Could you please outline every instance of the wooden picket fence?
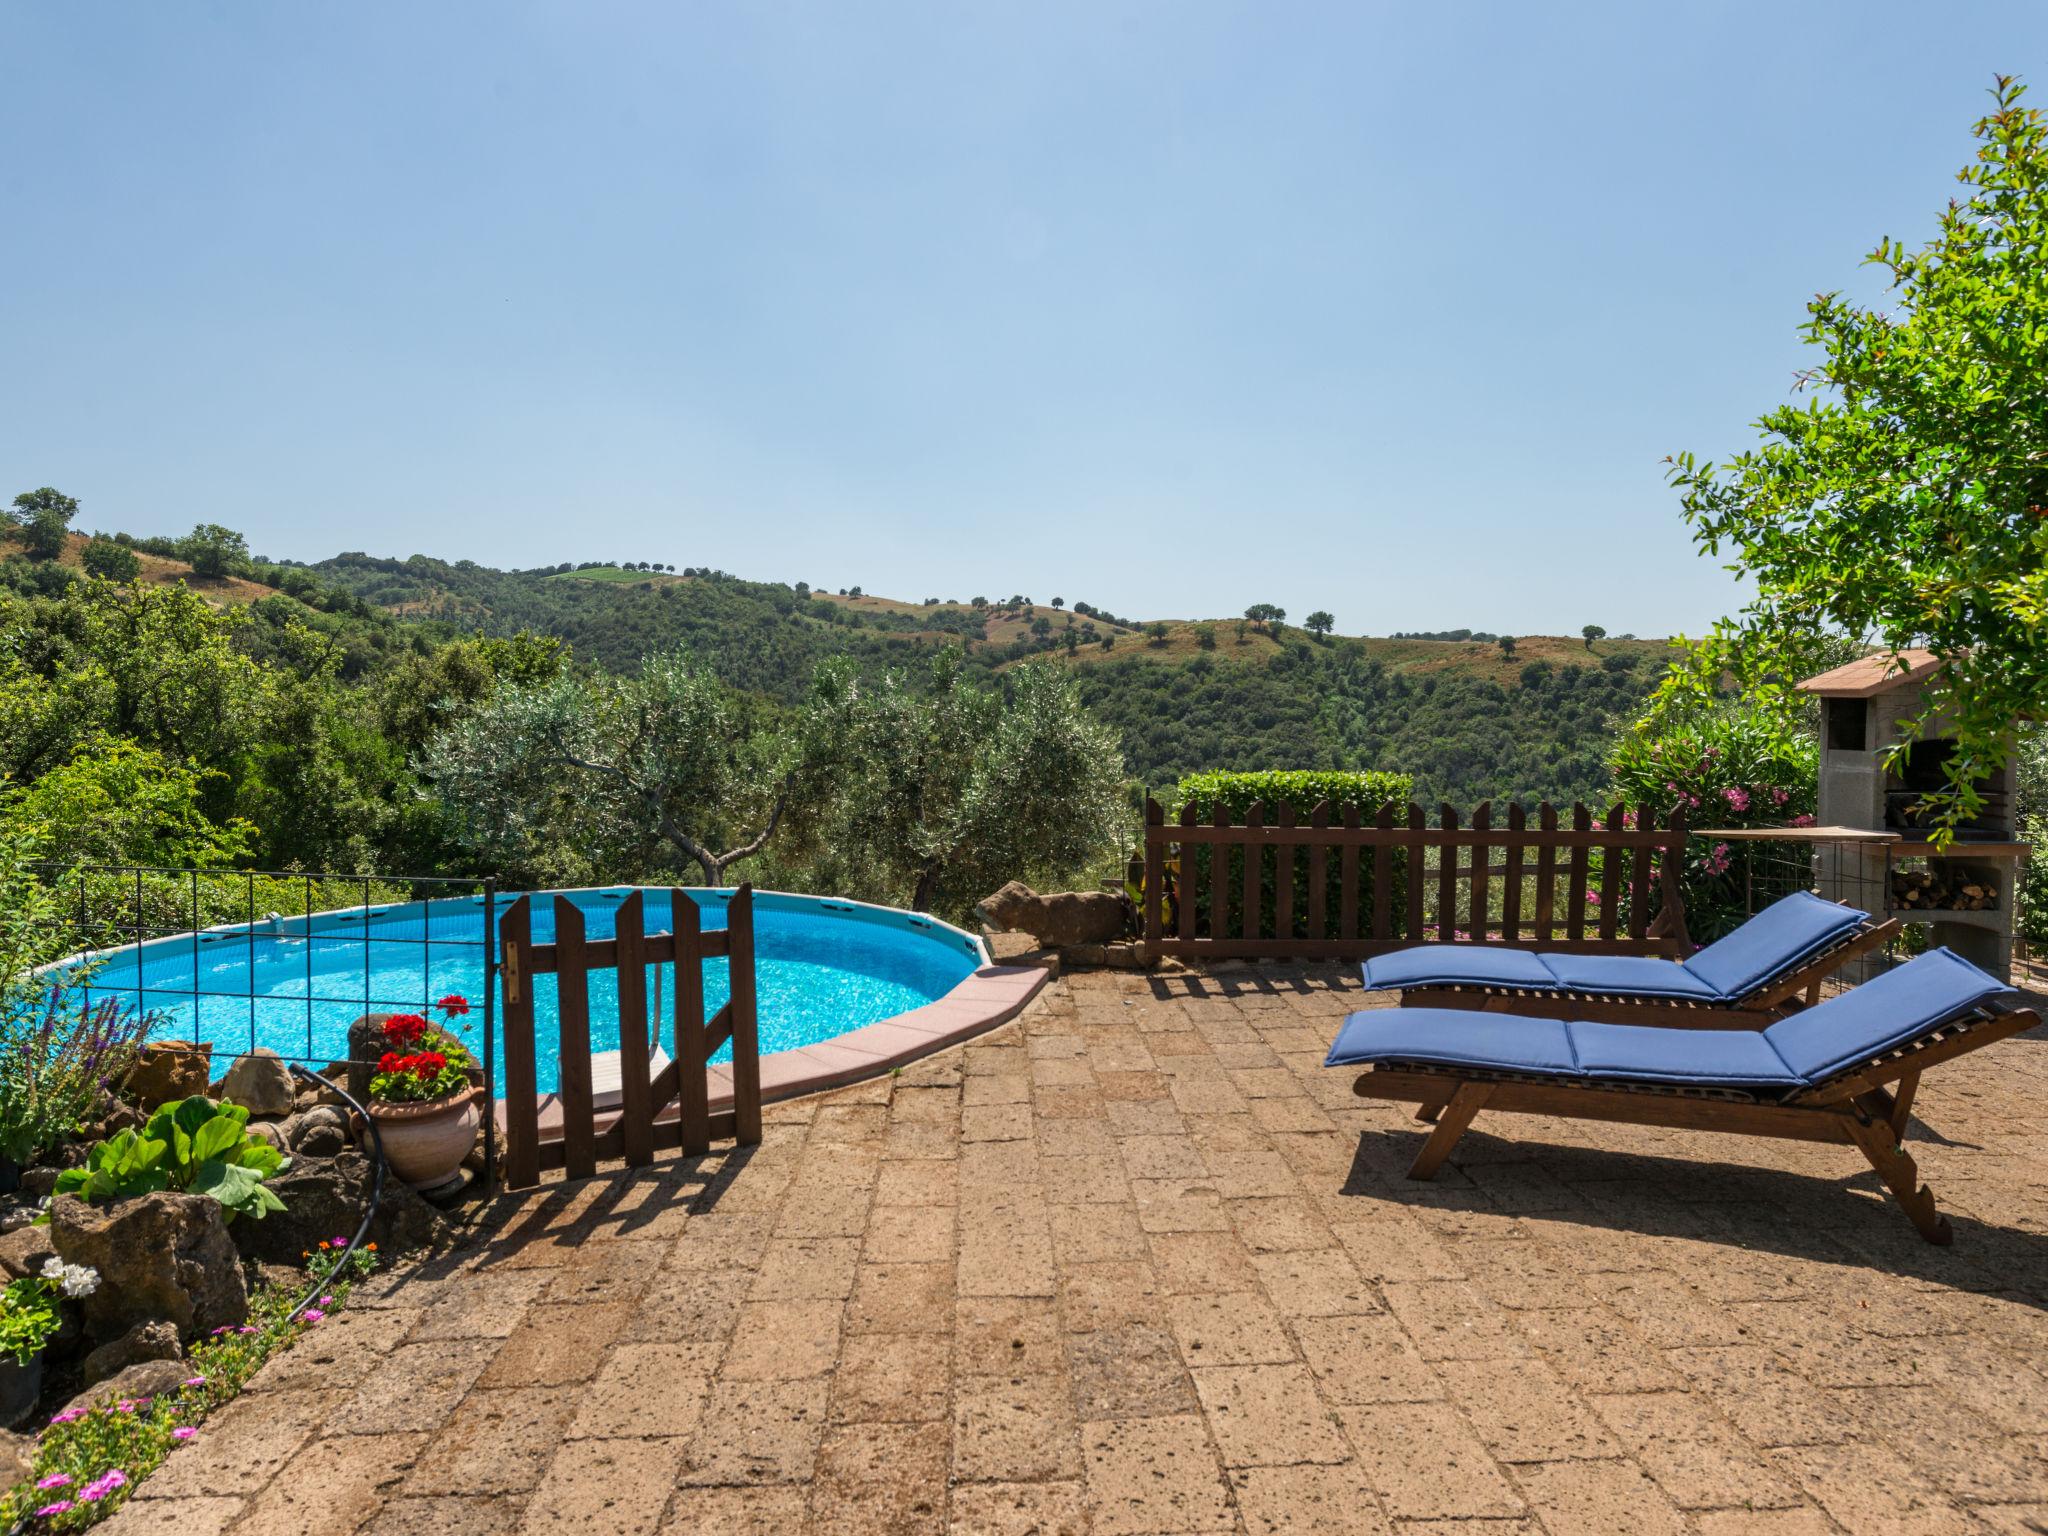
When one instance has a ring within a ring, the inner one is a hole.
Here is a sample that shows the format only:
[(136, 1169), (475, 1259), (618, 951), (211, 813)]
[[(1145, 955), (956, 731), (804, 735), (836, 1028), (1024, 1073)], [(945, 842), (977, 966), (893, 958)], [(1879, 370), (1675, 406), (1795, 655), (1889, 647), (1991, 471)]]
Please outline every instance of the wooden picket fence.
[(1302, 816), (1283, 803), (1269, 822), (1258, 804), (1238, 823), (1221, 807), (1204, 823), (1188, 808), (1171, 823), (1157, 801), (1146, 800), (1143, 924), (1147, 956), (1356, 959), (1427, 942), (1486, 944), (1594, 953), (1682, 955), (1689, 952), (1678, 876), (1688, 832), (1678, 814), (1660, 826), (1648, 809), (1631, 814), (1618, 804), (1598, 820), (1583, 804), (1571, 807), (1568, 827), (1548, 802), (1538, 807), (1533, 824), (1520, 804), (1509, 806), (1502, 826), (1493, 825), (1490, 803), (1478, 806), (1467, 823), (1447, 804), (1431, 827), (1420, 805), (1384, 806), (1368, 822), (1354, 806), (1335, 813), (1326, 800)]
[[(506, 1184), (514, 1188), (535, 1185), (542, 1167), (562, 1166), (569, 1178), (589, 1177), (599, 1159), (622, 1158), (632, 1167), (650, 1163), (657, 1145), (704, 1153), (713, 1139), (730, 1136), (743, 1146), (762, 1139), (752, 887), (742, 884), (729, 899), (725, 930), (703, 930), (697, 904), (685, 890), (669, 890), (673, 931), (646, 933), (643, 893), (636, 889), (617, 908), (613, 939), (588, 940), (583, 911), (563, 896), (552, 897), (554, 942), (534, 944), (532, 896), (519, 897), (499, 922), (505, 1090)], [(621, 1081), (619, 1106), (599, 1110), (594, 1102), (588, 976), (608, 968), (617, 972)], [(536, 1040), (532, 978), (550, 973), (557, 978), (559, 1126), (543, 1116), (536, 1088)], [(650, 1077), (647, 967), (669, 963), (675, 967), (674, 1045), (664, 1070)], [(708, 1108), (707, 1063), (730, 1038), (733, 1107), (714, 1116)], [(704, 963), (721, 956), (729, 961), (730, 999), (710, 1019), (705, 1018)]]

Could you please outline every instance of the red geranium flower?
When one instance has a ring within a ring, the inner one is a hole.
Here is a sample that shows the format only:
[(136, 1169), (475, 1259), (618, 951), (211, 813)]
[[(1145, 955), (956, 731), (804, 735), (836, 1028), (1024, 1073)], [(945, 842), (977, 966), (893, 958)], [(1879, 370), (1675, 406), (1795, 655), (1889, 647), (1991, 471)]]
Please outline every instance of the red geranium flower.
[(442, 1072), (447, 1065), (446, 1056), (439, 1052), (427, 1051), (412, 1058), (412, 1070), (416, 1076), (424, 1080), (431, 1080)]
[(470, 1005), (464, 995), (451, 993), (439, 1000), (436, 1005), (448, 1019), (466, 1015), (470, 1010)]
[(417, 1013), (391, 1016), (381, 1028), (386, 1039), (397, 1045), (411, 1045), (424, 1034), (428, 1026), (425, 1018)]
[(404, 1065), (403, 1058), (393, 1052), (384, 1052), (379, 1061), (379, 1071), (387, 1074), (402, 1070)]

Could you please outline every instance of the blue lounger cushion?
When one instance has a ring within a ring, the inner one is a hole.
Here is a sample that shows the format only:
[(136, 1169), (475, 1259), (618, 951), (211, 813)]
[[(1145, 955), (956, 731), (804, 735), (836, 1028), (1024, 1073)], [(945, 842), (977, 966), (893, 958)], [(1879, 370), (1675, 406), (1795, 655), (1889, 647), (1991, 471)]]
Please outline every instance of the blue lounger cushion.
[(1868, 914), (1801, 890), (1778, 900), (1729, 934), (1696, 952), (1685, 963), (1685, 969), (1725, 999), (1740, 998), (1776, 977), (1793, 970), (1849, 936), (1868, 919)]
[(1394, 990), (1431, 985), (1495, 986), (1544, 990), (1557, 988), (1558, 982), (1542, 956), (1527, 950), (1488, 945), (1428, 945), (1399, 950), (1366, 960), (1364, 972), (1367, 988)]
[(1536, 952), (1481, 945), (1433, 945), (1413, 947), (1367, 960), (1362, 968), (1366, 987), (1377, 991), (1433, 986), (1491, 986), (1538, 991), (1561, 990), (1687, 1000), (1716, 1004), (1734, 1003), (1774, 978), (1788, 973), (1852, 935), (1870, 914), (1799, 891), (1770, 905), (1733, 932), (1681, 963), (1649, 957)]
[(1652, 956), (1545, 954), (1542, 958), (1562, 988), (1581, 992), (1610, 993), (1714, 1002), (1726, 1001), (1723, 996), (1692, 973), (1684, 964)]
[(1590, 1083), (1656, 1083), (1742, 1089), (1764, 1097), (1783, 1097), (1894, 1050), (1989, 1002), (2017, 997), (2010, 988), (1942, 948), (1760, 1032), (1543, 1020), (1454, 1009), (1420, 1008), (1365, 1010), (1346, 1018), (1324, 1065), (1406, 1064), (1547, 1076)]
[(1989, 1002), (2016, 1004), (2018, 992), (1946, 948), (1938, 947), (1871, 980), (1769, 1026), (1762, 1033), (1789, 1068), (1815, 1083), (1877, 1056), (1888, 1053)]

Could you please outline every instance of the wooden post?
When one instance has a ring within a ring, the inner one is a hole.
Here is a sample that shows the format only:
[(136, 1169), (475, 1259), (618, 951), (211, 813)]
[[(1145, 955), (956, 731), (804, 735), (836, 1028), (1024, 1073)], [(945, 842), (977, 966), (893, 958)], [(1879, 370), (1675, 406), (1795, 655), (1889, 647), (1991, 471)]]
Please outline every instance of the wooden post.
[(565, 897), (557, 896), (553, 901), (559, 1034), (557, 1099), (563, 1116), (564, 1172), (569, 1179), (587, 1178), (595, 1173), (594, 1118), (591, 1066), (585, 921), (579, 908)]
[(1162, 838), (1164, 819), (1163, 808), (1148, 796), (1145, 803), (1144, 854), (1144, 934), (1149, 953), (1156, 959), (1158, 945), (1164, 936), (1163, 889), (1164, 872)]
[[(1229, 859), (1229, 846), (1220, 840), (1209, 844), (1210, 876), (1210, 898), (1209, 931), (1212, 942), (1221, 942), (1230, 935)], [(1228, 810), (1219, 803), (1212, 810), (1211, 826), (1220, 828), (1230, 825)]]
[[(1328, 848), (1322, 841), (1316, 841), (1310, 846), (1308, 864), (1308, 904), (1306, 936), (1311, 941), (1323, 941), (1327, 936), (1327, 908)], [(1311, 809), (1310, 826), (1319, 830), (1329, 826), (1330, 803), (1322, 799)]]
[(1505, 857), (1502, 932), (1503, 942), (1517, 945), (1521, 939), (1521, 902), (1523, 875), (1523, 839), (1526, 827), (1526, 813), (1519, 802), (1510, 803), (1508, 814), (1510, 838)]
[[(1601, 908), (1599, 935), (1603, 942), (1611, 943), (1616, 938), (1619, 907), (1623, 892), (1622, 873), (1623, 849), (1613, 845), (1604, 845), (1601, 881)], [(1609, 811), (1605, 820), (1606, 831), (1620, 832), (1624, 811), (1618, 802)]]
[[(1296, 847), (1291, 841), (1275, 844), (1275, 880), (1274, 937), (1278, 940), (1288, 940), (1294, 937), (1294, 902), (1293, 881)], [(1283, 828), (1293, 828), (1296, 820), (1296, 810), (1290, 802), (1283, 802), (1278, 809), (1278, 825)]]
[(1425, 822), (1424, 813), (1418, 804), (1411, 802), (1408, 807), (1408, 827), (1410, 836), (1406, 844), (1407, 856), (1406, 885), (1407, 911), (1407, 928), (1404, 937), (1412, 944), (1422, 944), (1425, 937), (1426, 844), (1424, 838)]
[[(1184, 839), (1179, 843), (1176, 864), (1179, 874), (1175, 884), (1177, 911), (1177, 935), (1183, 940), (1193, 940), (1196, 935), (1196, 908), (1197, 896), (1195, 876), (1196, 847)], [(1196, 825), (1196, 814), (1193, 804), (1183, 807), (1180, 817), (1181, 827), (1191, 828)]]
[(1535, 939), (1539, 946), (1551, 943), (1555, 932), (1554, 910), (1555, 906), (1556, 850), (1553, 840), (1547, 835), (1557, 831), (1557, 811), (1548, 801), (1539, 803), (1539, 831), (1546, 835), (1538, 844), (1536, 902), (1534, 915)]
[[(1262, 844), (1249, 831), (1242, 845), (1244, 853), (1242, 877), (1243, 903), (1243, 936), (1250, 941), (1261, 937), (1263, 921), (1262, 877), (1263, 861)], [(1263, 806), (1255, 802), (1247, 811), (1244, 824), (1247, 829), (1263, 827)]]
[(736, 891), (728, 907), (729, 961), (732, 1016), (732, 1071), (736, 1142), (741, 1145), (757, 1145), (762, 1139), (761, 1102), (753, 913), (753, 887), (745, 882)]
[[(1488, 939), (1490, 912), (1490, 842), (1474, 841), (1469, 876), (1469, 928), (1474, 942), (1485, 943)], [(1471, 825), (1475, 832), (1484, 833), (1491, 830), (1491, 802), (1483, 802), (1474, 810)]]
[[(1439, 849), (1436, 943), (1454, 943), (1457, 920), (1457, 894), (1458, 858), (1455, 844), (1445, 839)], [(1445, 801), (1439, 808), (1439, 825), (1444, 832), (1454, 832), (1461, 822), (1457, 811)]]
[(700, 913), (697, 905), (685, 889), (670, 890), (675, 953), (676, 1024), (675, 1029), (675, 1057), (678, 1067), (678, 1094), (681, 1148), (686, 1155), (704, 1154), (709, 1148), (706, 1029)]
[(505, 1063), (505, 1131), (507, 1147), (505, 1174), (508, 1188), (526, 1188), (539, 1183), (537, 1092), (531, 964), (531, 898), (522, 895), (506, 912), (499, 923), (502, 1043)]
[(653, 1108), (650, 1102), (650, 1065), (648, 1005), (646, 979), (644, 903), (642, 892), (636, 888), (619, 908), (615, 918), (617, 991), (621, 1074), (621, 1117), (623, 1156), (630, 1167), (645, 1166), (653, 1161)]
[[(1577, 844), (1570, 851), (1565, 939), (1575, 943), (1584, 939), (1587, 886), (1589, 874), (1589, 848), (1583, 844)], [(1589, 810), (1581, 803), (1575, 803), (1573, 810), (1573, 830), (1584, 833), (1591, 830), (1592, 822)]]

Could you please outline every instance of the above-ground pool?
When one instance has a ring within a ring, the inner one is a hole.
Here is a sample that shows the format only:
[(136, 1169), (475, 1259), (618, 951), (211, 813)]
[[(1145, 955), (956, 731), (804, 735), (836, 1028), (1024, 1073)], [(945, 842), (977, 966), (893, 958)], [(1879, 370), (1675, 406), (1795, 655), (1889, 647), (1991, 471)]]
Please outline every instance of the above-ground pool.
[[(440, 999), (458, 994), (472, 1006), (449, 1023), (480, 1057), (485, 986), (485, 900), (471, 897), (377, 906), (242, 924), (168, 937), (65, 962), (92, 998), (117, 997), (159, 1015), (153, 1039), (212, 1041), (218, 1056), (261, 1046), (317, 1066), (347, 1056), (347, 1026), (364, 1013), (417, 1012), (441, 1021)], [(759, 1050), (764, 1055), (815, 1043), (935, 1002), (987, 962), (981, 942), (961, 930), (917, 914), (817, 897), (755, 893)], [(533, 977), (538, 1088), (557, 1087), (558, 1036), (554, 976)], [(590, 1035), (593, 1054), (619, 1048), (616, 978), (608, 969), (590, 972)], [(631, 888), (561, 892), (585, 914), (587, 939), (614, 937), (613, 915)], [(649, 1012), (658, 993), (663, 1005), (654, 1043), (673, 1053), (674, 966), (649, 965)], [(706, 929), (724, 928), (730, 890), (690, 890)], [(704, 962), (707, 1018), (730, 996), (727, 960)], [(643, 890), (645, 930), (652, 934), (672, 928), (668, 893)], [(553, 903), (538, 893), (532, 902), (532, 939), (540, 945), (554, 941)], [(495, 906), (500, 918), (517, 896), (499, 895)], [(504, 1086), (501, 1035), (496, 1087)], [(729, 1044), (712, 1059), (728, 1060)]]

